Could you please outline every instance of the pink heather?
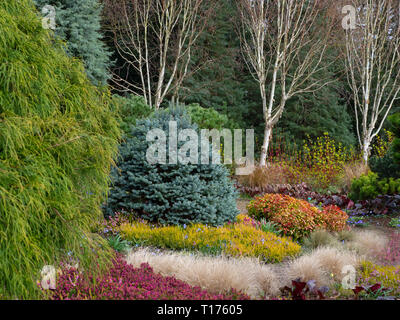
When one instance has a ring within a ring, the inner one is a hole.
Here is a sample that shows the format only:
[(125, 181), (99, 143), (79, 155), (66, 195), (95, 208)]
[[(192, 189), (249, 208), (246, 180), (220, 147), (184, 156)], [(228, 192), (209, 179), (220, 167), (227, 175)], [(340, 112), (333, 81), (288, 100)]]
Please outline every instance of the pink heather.
[(57, 300), (74, 300), (87, 299), (98, 300), (102, 299), (119, 300), (166, 300), (170, 299), (185, 300), (232, 300), (237, 299), (244, 300), (250, 298), (246, 295), (232, 289), (229, 294), (221, 295), (215, 295), (207, 292), (199, 287), (193, 287), (184, 282), (172, 277), (164, 277), (158, 274), (154, 273), (152, 268), (147, 264), (142, 264), (140, 268), (135, 268), (124, 261), (121, 256), (117, 256), (110, 270), (103, 275), (96, 278), (95, 285), (91, 280), (92, 276), (83, 277), (79, 275), (76, 269), (64, 269), (61, 276), (58, 280), (56, 289), (53, 293), (52, 299)]

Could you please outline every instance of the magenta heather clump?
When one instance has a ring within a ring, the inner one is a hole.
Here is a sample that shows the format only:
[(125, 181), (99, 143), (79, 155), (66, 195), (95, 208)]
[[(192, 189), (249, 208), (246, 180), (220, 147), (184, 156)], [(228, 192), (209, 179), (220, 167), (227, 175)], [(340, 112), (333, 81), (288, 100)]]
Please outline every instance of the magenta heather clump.
[(397, 232), (393, 232), (389, 237), (389, 242), (388, 244), (383, 251), (379, 253), (377, 259), (378, 257), (379, 262), (384, 265), (396, 265), (400, 264), (400, 233)]
[(126, 214), (119, 212), (115, 212), (114, 216), (110, 216), (108, 219), (104, 219), (103, 223), (102, 224), (102, 230), (99, 232), (106, 236), (118, 234), (118, 227), (123, 224), (129, 222), (129, 220), (126, 215)]
[(165, 277), (159, 274), (154, 273), (152, 268), (147, 264), (142, 264), (139, 268), (135, 268), (125, 262), (121, 256), (117, 256), (110, 270), (105, 274), (96, 278), (95, 282), (91, 276), (85, 277), (77, 269), (64, 269), (57, 282), (57, 286), (52, 295), (52, 299), (57, 300), (98, 300), (102, 299), (113, 300), (235, 300), (237, 299), (244, 300), (251, 299), (246, 295), (232, 289), (231, 292), (225, 295), (215, 295), (203, 290), (199, 287), (193, 287), (186, 283), (173, 277)]

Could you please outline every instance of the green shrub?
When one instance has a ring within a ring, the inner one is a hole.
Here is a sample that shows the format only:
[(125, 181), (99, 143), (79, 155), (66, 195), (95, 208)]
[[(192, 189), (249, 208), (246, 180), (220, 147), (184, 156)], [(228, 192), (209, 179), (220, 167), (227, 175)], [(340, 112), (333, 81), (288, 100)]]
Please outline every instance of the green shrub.
[(131, 127), (135, 125), (138, 119), (142, 119), (147, 117), (151, 115), (152, 110), (145, 102), (144, 98), (140, 96), (133, 95), (129, 95), (126, 97), (115, 95), (113, 95), (113, 104), (116, 104), (116, 109), (118, 109), (121, 118), (120, 121), (121, 125), (120, 126), (122, 130), (126, 135), (130, 133)]
[[(199, 164), (170, 164), (167, 157), (167, 164), (151, 164), (147, 162), (146, 154), (149, 144), (146, 140), (146, 135), (149, 130), (157, 128), (165, 131), (168, 141), (170, 120), (176, 120), (178, 129), (197, 129), (196, 125), (191, 124), (189, 117), (183, 108), (157, 111), (152, 118), (138, 121), (136, 126), (131, 130), (131, 136), (120, 147), (121, 158), (118, 163), (118, 169), (113, 170), (112, 177), (113, 186), (110, 191), (105, 213), (106, 217), (121, 209), (128, 212), (136, 211), (137, 215), (146, 220), (168, 224), (181, 224), (193, 222), (208, 223), (214, 225), (219, 225), (234, 219), (238, 212), (236, 205), (236, 193), (232, 184), (228, 177), (228, 173), (224, 165), (211, 164), (207, 165)], [(182, 144), (177, 144), (179, 149)]]
[(396, 178), (394, 179), (400, 178), (400, 165), (396, 162), (394, 161), (393, 152), (393, 147), (391, 146), (386, 154), (382, 157), (380, 157), (374, 156), (370, 158), (369, 163), (370, 168), (373, 172), (377, 173), (380, 178)]
[(100, 246), (108, 248), (106, 241), (91, 234), (91, 229), (101, 216), (100, 205), (108, 188), (108, 180), (110, 168), (117, 151), (119, 132), (117, 121), (111, 109), (109, 93), (91, 85), (80, 62), (67, 56), (61, 46), (53, 40), (48, 31), (43, 29), (38, 14), (30, 0), (1, 0), (0, 5), (0, 199), (0, 296), (19, 299), (40, 297), (41, 293), (36, 283), (40, 278), (40, 272), (44, 265), (54, 265), (69, 253), (86, 269), (91, 269), (98, 263), (109, 261), (108, 251), (100, 250)]
[(392, 218), (389, 223), (388, 225), (391, 227), (396, 228), (400, 228), (400, 218)]
[(395, 136), (395, 138), (393, 142), (391, 147), (393, 151), (393, 158), (396, 164), (400, 166), (400, 113), (396, 113), (387, 118), (391, 126), (391, 131)]
[(396, 113), (388, 118), (389, 124), (390, 122), (392, 132), (385, 130), (387, 138), (387, 142), (378, 136), (377, 141), (378, 148), (377, 149), (374, 156), (370, 158), (369, 163), (371, 170), (379, 175), (380, 178), (400, 178), (400, 113)]
[(130, 245), (129, 241), (128, 241), (121, 239), (120, 235), (117, 234), (112, 236), (107, 239), (110, 246), (111, 247), (116, 251), (122, 253), (123, 253), (129, 250)]
[(199, 128), (204, 129), (208, 129), (210, 130), (215, 129), (220, 130), (225, 128), (230, 130), (233, 124), (226, 115), (221, 114), (212, 108), (204, 108), (197, 104), (192, 104), (187, 106), (187, 110), (190, 116), (193, 123), (197, 124)]
[(400, 179), (396, 179), (391, 178), (387, 179), (379, 179), (378, 174), (371, 172), (367, 174), (369, 175), (364, 175), (357, 179), (353, 180), (349, 196), (353, 201), (373, 199), (380, 195), (391, 194), (396, 194), (400, 192)]

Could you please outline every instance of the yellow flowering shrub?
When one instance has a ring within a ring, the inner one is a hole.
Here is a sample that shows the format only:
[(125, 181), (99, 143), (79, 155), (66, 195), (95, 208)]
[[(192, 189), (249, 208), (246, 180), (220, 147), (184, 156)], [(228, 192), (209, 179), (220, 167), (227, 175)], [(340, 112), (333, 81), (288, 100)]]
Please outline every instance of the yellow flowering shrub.
[(239, 256), (256, 257), (268, 262), (280, 262), (286, 257), (296, 256), (300, 252), (301, 246), (286, 237), (279, 237), (272, 233), (267, 233), (259, 229), (259, 224), (252, 219), (244, 215), (239, 215), (236, 222), (217, 227), (200, 224), (196, 224), (179, 226), (152, 226), (143, 221), (122, 224), (119, 229), (122, 238), (136, 243), (168, 249), (197, 251), (214, 254), (224, 253), (230, 256), (239, 257)]
[(379, 158), (383, 158), (387, 152), (391, 143), (393, 142), (394, 138), (394, 134), (388, 130), (384, 129), (384, 136), (386, 136), (386, 138), (382, 136), (378, 135), (376, 136), (376, 140), (373, 146), (373, 150), (375, 155)]
[(347, 161), (355, 157), (352, 151), (343, 146), (339, 143), (337, 143), (330, 137), (328, 133), (324, 133), (323, 136), (319, 137), (315, 140), (309, 139), (305, 141), (301, 150), (295, 154), (293, 159), (286, 163), (287, 177), (289, 184), (305, 183), (316, 190), (326, 190), (339, 183), (340, 179), (344, 172), (344, 166)]

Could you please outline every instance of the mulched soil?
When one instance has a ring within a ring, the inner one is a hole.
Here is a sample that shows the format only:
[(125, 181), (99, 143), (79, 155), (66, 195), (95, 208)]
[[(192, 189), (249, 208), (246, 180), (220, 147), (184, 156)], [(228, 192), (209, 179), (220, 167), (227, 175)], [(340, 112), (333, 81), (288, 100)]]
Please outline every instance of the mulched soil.
[(397, 230), (396, 229), (390, 226), (389, 225), (389, 224), (392, 219), (392, 218), (396, 218), (400, 217), (399, 213), (396, 215), (392, 215), (372, 216), (367, 216), (362, 219), (368, 224), (367, 228), (376, 229), (382, 231), (387, 231), (391, 232), (395, 230)]
[(238, 199), (237, 202), (237, 208), (239, 209), (240, 213), (245, 214), (247, 214), (247, 208), (246, 208), (250, 201), (251, 200), (243, 199)]

